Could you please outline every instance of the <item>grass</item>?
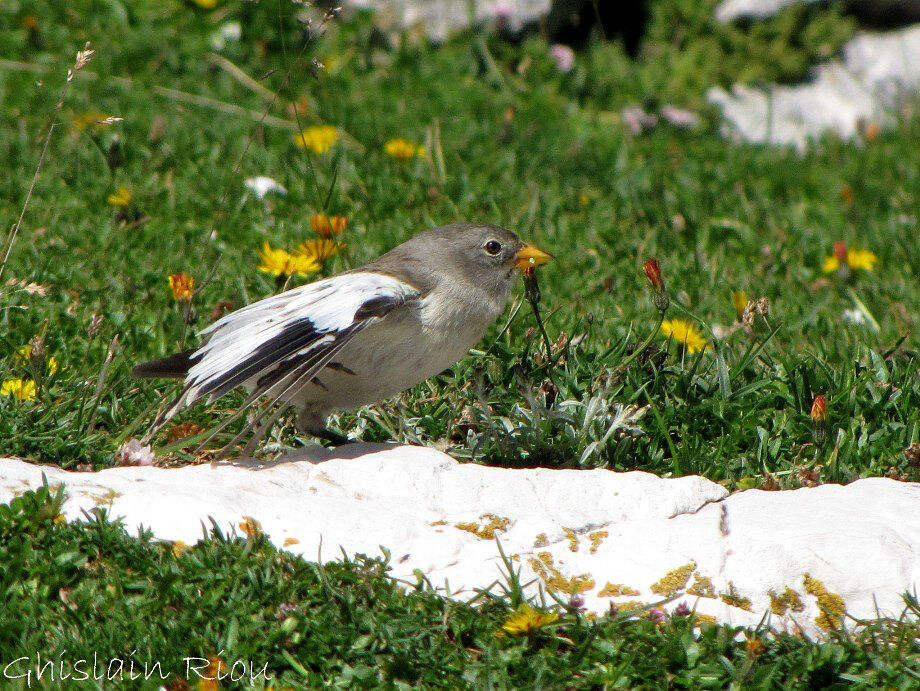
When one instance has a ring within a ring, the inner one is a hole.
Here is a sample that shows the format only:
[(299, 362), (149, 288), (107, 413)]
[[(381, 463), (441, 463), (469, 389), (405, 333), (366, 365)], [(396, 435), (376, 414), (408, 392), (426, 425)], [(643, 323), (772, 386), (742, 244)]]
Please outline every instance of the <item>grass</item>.
[(350, 561), (319, 566), (277, 549), (258, 532), (245, 537), (212, 531), (209, 538), (188, 549), (154, 540), (147, 532), (131, 538), (99, 510), (82, 526), (55, 520), (63, 495), (47, 487), (27, 493), (0, 509), (0, 556), (5, 567), (0, 575), (0, 649), (4, 665), (16, 659), (6, 676), (16, 689), (37, 683), (42, 660), (55, 662), (44, 670), (44, 683), (59, 681), (65, 675), (99, 685), (131, 679), (139, 687), (213, 688), (198, 676), (222, 675), (233, 674), (239, 688), (426, 688), (674, 688), (839, 688), (846, 684), (870, 688), (913, 688), (920, 673), (916, 625), (892, 621), (874, 623), (857, 636), (840, 633), (824, 646), (786, 635), (768, 638), (760, 632), (696, 623), (692, 615), (661, 621), (615, 613), (589, 620), (572, 607), (556, 607), (557, 620), (526, 635), (496, 637), (521, 597), (514, 577), (470, 603), (450, 601), (433, 594), (425, 580), (399, 585), (386, 577), (386, 560), (355, 554)]
[[(527, 304), (489, 332), (478, 354), (391, 402), (339, 417), (338, 426), (370, 440), (394, 439), (453, 444), (454, 454), (494, 464), (639, 468), (670, 475), (700, 473), (733, 486), (848, 480), (886, 473), (917, 480), (920, 468), (910, 466), (901, 451), (919, 441), (915, 321), (917, 249), (911, 241), (917, 218), (916, 118), (869, 142), (844, 144), (829, 137), (801, 157), (788, 151), (727, 145), (706, 111), (701, 125), (689, 131), (662, 125), (639, 137), (611, 121), (609, 109), (648, 99), (635, 82), (657, 59), (623, 63), (621, 90), (605, 84), (605, 98), (586, 90), (583, 76), (621, 53), (617, 44), (593, 43), (573, 74), (558, 74), (537, 39), (513, 47), (485, 35), (464, 36), (438, 50), (407, 38), (398, 49), (385, 49), (367, 16), (357, 16), (304, 43), (286, 4), (279, 8), (231, 5), (213, 14), (182, 4), (103, 11), (90, 2), (62, 11), (54, 2), (36, 5), (37, 29), (23, 30), (21, 16), (8, 11), (0, 38), (4, 53), (30, 67), (0, 69), (0, 88), (18, 126), (0, 134), (9, 227), (19, 211), (74, 48), (92, 37), (97, 54), (70, 86), (38, 181), (4, 276), (45, 286), (47, 296), (4, 286), (4, 368), (20, 377), (35, 375), (15, 353), (41, 332), (46, 351), (62, 364), (55, 376), (41, 376), (35, 404), (0, 396), (0, 452), (68, 467), (109, 465), (120, 442), (142, 431), (169, 385), (129, 380), (132, 364), (176, 350), (225, 305), (240, 306), (278, 290), (272, 276), (257, 272), (261, 244), (291, 248), (310, 235), (308, 216), (321, 209), (348, 216), (347, 249), (326, 265), (325, 273), (359, 265), (423, 228), (466, 218), (505, 224), (559, 257), (540, 273), (547, 331), (575, 342), (547, 360)], [(668, 317), (693, 320), (715, 348), (695, 358), (658, 339), (668, 356), (621, 366), (629, 348), (650, 336), (658, 320), (639, 268), (648, 257), (659, 258), (673, 301)], [(605, 425), (584, 423), (585, 402), (651, 405), (639, 435), (615, 435), (598, 449)], [(879, 257), (875, 272), (856, 272), (849, 283), (820, 271), (836, 241), (873, 250)], [(736, 322), (732, 292), (770, 299), (769, 319), (716, 342), (711, 329)], [(314, 156), (293, 146), (293, 131), (326, 122), (346, 132), (329, 153)], [(189, 320), (173, 301), (165, 279), (181, 270), (199, 281)], [(242, 178), (268, 173), (287, 187), (290, 194), (260, 202), (243, 190)], [(429, 146), (429, 159), (400, 162), (383, 153), (383, 142), (398, 137)], [(814, 395), (828, 399), (828, 444), (815, 448), (808, 414)], [(180, 419), (207, 426), (241, 400), (231, 395), (210, 408), (200, 406)], [(209, 45), (222, 22), (240, 19), (244, 34), (215, 57)], [(841, 314), (861, 303), (879, 328), (845, 322)], [(105, 200), (123, 186), (133, 194), (129, 207), (113, 207)], [(125, 118), (109, 127), (81, 123), (87, 113)], [(274, 433), (275, 444), (297, 444), (289, 420)], [(242, 82), (225, 68), (233, 62), (259, 86)], [(103, 382), (99, 375), (111, 346), (114, 355)], [(313, 56), (326, 67), (311, 77)], [(260, 127), (263, 113), (278, 119)]]
[[(276, 280), (257, 270), (261, 244), (291, 248), (312, 235), (308, 216), (319, 210), (348, 216), (347, 248), (326, 265), (324, 274), (361, 264), (420, 230), (461, 219), (505, 224), (558, 258), (539, 272), (545, 328), (557, 347), (548, 355), (526, 302), (495, 325), (474, 353), (440, 376), (390, 401), (338, 416), (336, 425), (363, 438), (445, 445), (458, 457), (499, 465), (641, 469), (664, 475), (702, 474), (731, 487), (790, 487), (879, 475), (919, 481), (920, 467), (903, 452), (920, 441), (920, 408), (915, 305), (920, 304), (920, 253), (914, 241), (920, 209), (920, 121), (907, 106), (895, 129), (846, 144), (829, 135), (805, 152), (729, 145), (718, 134), (718, 120), (700, 99), (704, 84), (800, 77), (808, 63), (831, 55), (854, 28), (833, 7), (795, 10), (753, 27), (717, 27), (695, 3), (658, 2), (639, 58), (631, 61), (616, 43), (589, 42), (569, 75), (556, 71), (539, 36), (513, 45), (473, 30), (436, 49), (408, 34), (393, 44), (362, 14), (307, 35), (288, 3), (227, 3), (212, 12), (182, 2), (36, 2), (0, 6), (0, 92), (11, 126), (0, 129), (0, 217), (12, 228), (22, 208), (50, 125), (50, 145), (0, 284), (0, 365), (9, 377), (37, 380), (35, 402), (0, 395), (0, 453), (67, 468), (111, 466), (120, 443), (142, 433), (171, 384), (130, 380), (131, 365), (175, 351), (227, 305), (239, 306), (276, 292)], [(127, 539), (118, 527), (95, 519), (89, 527), (43, 526), (39, 537), (3, 538), (2, 547), (23, 543), (22, 570), (3, 575), (31, 598), (22, 625), (62, 621), (55, 641), (72, 652), (132, 639), (131, 628), (152, 620), (130, 614), (98, 627), (74, 623), (59, 592), (73, 588), (100, 604), (161, 613), (167, 601), (187, 603), (153, 619), (150, 655), (188, 638), (190, 650), (258, 657), (295, 678), (301, 672), (281, 651), (325, 683), (351, 673), (354, 683), (547, 684), (578, 669), (579, 679), (614, 685), (781, 683), (806, 686), (814, 679), (861, 679), (896, 687), (917, 670), (889, 666), (894, 648), (867, 635), (822, 646), (781, 638), (752, 661), (729, 629), (712, 629), (696, 640), (685, 623), (587, 622), (568, 614), (560, 633), (502, 647), (492, 636), (510, 604), (501, 598), (474, 609), (440, 601), (422, 588), (408, 596), (386, 584), (381, 563), (363, 560), (321, 570), (256, 542), (216, 536), (176, 559), (147, 537)], [(666, 317), (692, 320), (713, 347), (693, 355), (654, 333), (659, 320), (640, 267), (650, 257), (659, 258), (672, 302)], [(634, 102), (653, 109), (666, 102), (699, 109), (701, 124), (686, 130), (662, 123), (642, 135), (631, 135), (616, 113)], [(281, 602), (301, 598), (330, 600), (297, 621), (296, 631), (336, 629), (327, 649), (306, 652), (304, 638), (288, 647), (273, 614)], [(836, 241), (877, 254), (876, 268), (844, 278), (821, 270)], [(295, 131), (314, 124), (334, 124), (344, 134), (328, 153), (312, 155), (294, 146)], [(732, 293), (769, 299), (769, 314), (748, 328), (738, 325)], [(222, 418), (243, 399), (233, 394), (178, 418), (204, 427)], [(242, 180), (270, 174), (290, 193), (260, 201), (244, 191)], [(190, 312), (173, 301), (166, 278), (180, 271), (197, 279)], [(428, 158), (402, 162), (384, 154), (384, 143), (395, 137), (425, 145)], [(610, 431), (612, 411), (629, 404), (648, 407), (635, 431)], [(89, 39), (97, 53), (70, 85), (54, 116), (75, 53)], [(108, 592), (95, 565), (100, 541), (125, 557), (107, 561), (108, 577), (126, 584)], [(391, 671), (443, 656), (443, 681)], [(817, 445), (809, 409), (818, 394), (827, 397), (826, 441)], [(302, 443), (285, 419), (268, 439), (275, 449)], [(228, 20), (241, 23), (242, 36), (215, 50), (215, 35)], [(227, 593), (234, 605), (200, 601), (193, 593)], [(127, 208), (106, 202), (122, 186), (132, 193)], [(251, 589), (234, 591), (229, 575), (245, 572)], [(85, 114), (110, 114), (124, 120), (104, 127)], [(662, 351), (635, 351), (649, 337)], [(864, 324), (844, 319), (844, 310), (858, 310)], [(16, 354), (32, 341), (31, 362)]]

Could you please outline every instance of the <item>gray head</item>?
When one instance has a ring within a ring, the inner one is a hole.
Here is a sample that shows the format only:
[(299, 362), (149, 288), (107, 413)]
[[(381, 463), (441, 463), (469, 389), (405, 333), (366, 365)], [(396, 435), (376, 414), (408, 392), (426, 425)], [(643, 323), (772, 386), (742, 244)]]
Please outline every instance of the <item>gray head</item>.
[(513, 232), (495, 225), (481, 224), (451, 224), (421, 233), (395, 248), (368, 266), (368, 268), (391, 274), (408, 281), (424, 291), (430, 290), (438, 281), (447, 280), (480, 291), (504, 302), (518, 272), (528, 266), (537, 266), (550, 260), (551, 256), (522, 242)]

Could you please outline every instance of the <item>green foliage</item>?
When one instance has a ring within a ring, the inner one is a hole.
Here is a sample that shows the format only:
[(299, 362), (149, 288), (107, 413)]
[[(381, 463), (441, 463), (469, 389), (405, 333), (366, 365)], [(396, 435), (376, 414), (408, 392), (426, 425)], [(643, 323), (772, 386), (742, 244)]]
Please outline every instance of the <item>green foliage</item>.
[[(182, 347), (226, 305), (241, 306), (278, 290), (274, 279), (256, 271), (261, 243), (291, 248), (310, 235), (308, 216), (319, 209), (348, 216), (347, 246), (325, 272), (358, 266), (423, 228), (462, 219), (506, 224), (558, 257), (540, 271), (546, 329), (555, 343), (548, 354), (526, 302), (515, 307), (472, 354), (444, 374), (388, 402), (338, 416), (340, 428), (363, 438), (449, 445), (456, 456), (506, 466), (637, 468), (672, 475), (698, 473), (737, 487), (847, 480), (883, 473), (920, 481), (920, 471), (901, 451), (920, 442), (920, 384), (915, 327), (920, 253), (914, 241), (920, 209), (920, 121), (910, 116), (874, 141), (844, 144), (828, 136), (804, 154), (725, 144), (710, 113), (690, 131), (663, 125), (633, 137), (610, 112), (637, 101), (652, 109), (666, 102), (701, 108), (706, 85), (801, 78), (810, 64), (834, 54), (854, 28), (835, 6), (795, 6), (762, 23), (722, 26), (712, 19), (713, 2), (657, 2), (639, 60), (631, 61), (617, 44), (591, 42), (568, 75), (556, 72), (540, 37), (513, 46), (477, 30), (436, 48), (408, 34), (392, 43), (367, 14), (305, 27), (303, 9), (283, 3), (227, 2), (211, 13), (188, 1), (15, 0), (0, 4), (0, 94), (10, 126), (0, 130), (0, 216), (8, 229), (20, 214), (50, 125), (51, 142), (0, 288), (0, 365), (5, 377), (37, 379), (35, 402), (0, 395), (0, 453), (68, 467), (109, 465), (119, 444), (145, 427), (169, 384), (129, 379), (131, 365)], [(43, 487), (0, 509), (0, 662), (26, 656), (122, 659), (184, 673), (183, 658), (216, 656), (267, 666), (274, 686), (598, 687), (830, 687), (910, 688), (918, 677), (917, 625), (882, 621), (823, 646), (783, 636), (746, 649), (734, 629), (608, 615), (592, 622), (563, 607), (560, 622), (521, 639), (494, 636), (522, 594), (511, 573), (504, 591), (465, 605), (436, 597), (423, 579), (403, 590), (386, 577), (387, 562), (362, 555), (322, 567), (277, 550), (259, 535), (244, 539), (214, 531), (187, 552), (142, 533), (133, 539), (98, 511), (77, 526), (61, 522), (62, 489)], [(658, 319), (639, 268), (652, 255), (660, 259), (673, 304), (667, 316), (696, 322), (714, 348), (693, 356), (654, 334)], [(872, 249), (879, 257), (876, 272), (823, 276), (820, 265), (836, 242)], [(344, 132), (331, 153), (310, 157), (292, 144), (296, 128), (323, 122)], [(769, 316), (745, 327), (736, 322), (731, 293), (770, 298)], [(200, 290), (188, 315), (171, 300), (166, 276), (182, 271), (196, 277)], [(223, 418), (243, 400), (238, 392), (180, 417), (206, 427)], [(405, 164), (385, 156), (382, 143), (397, 136), (426, 145), (429, 158)], [(243, 191), (242, 178), (263, 173), (280, 180), (290, 194), (259, 201)], [(827, 442), (816, 448), (808, 410), (815, 395), (828, 397)], [(16, 354), (37, 335), (60, 366), (55, 373)], [(89, 40), (97, 51), (88, 67), (65, 88), (75, 52)], [(299, 445), (290, 420), (281, 420), (267, 449)], [(106, 199), (122, 186), (133, 192), (128, 208), (113, 208)], [(227, 21), (240, 22), (240, 41), (216, 37)], [(111, 114), (124, 120), (104, 127), (86, 114)], [(858, 309), (866, 324), (842, 320), (844, 309)], [(649, 337), (661, 350), (636, 350)]]
[[(881, 474), (919, 479), (901, 450), (920, 441), (916, 347), (910, 306), (920, 298), (914, 278), (920, 259), (912, 239), (920, 212), (915, 118), (871, 142), (844, 144), (828, 138), (805, 154), (725, 144), (708, 121), (689, 131), (662, 125), (635, 137), (603, 111), (638, 99), (650, 105), (681, 97), (666, 81), (681, 78), (681, 61), (720, 47), (704, 63), (722, 72), (684, 82), (688, 95), (706, 83), (747, 78), (793, 76), (793, 66), (768, 67), (761, 52), (808, 63), (851, 31), (836, 8), (791, 8), (763, 24), (722, 26), (711, 20), (711, 8), (680, 2), (656, 4), (641, 59), (630, 62), (615, 44), (591, 43), (568, 75), (555, 72), (542, 39), (515, 46), (473, 31), (438, 49), (407, 36), (391, 48), (364, 13), (338, 24), (314, 15), (311, 34), (288, 5), (231, 3), (215, 14), (182, 3), (96, 3), (86, 0), (64, 9), (56, 2), (29, 4), (37, 29), (23, 29), (26, 6), (6, 5), (0, 12), (0, 48), (35, 68), (0, 68), (0, 92), (19, 126), (0, 133), (6, 227), (17, 217), (75, 50), (90, 38), (97, 53), (71, 83), (19, 237), (5, 271), (1, 315), (5, 331), (0, 360), (11, 378), (37, 374), (16, 352), (39, 332), (61, 368), (39, 376), (36, 402), (0, 397), (0, 452), (69, 467), (110, 465), (117, 445), (144, 428), (169, 384), (129, 379), (131, 365), (190, 344), (222, 305), (240, 306), (278, 290), (273, 278), (256, 270), (261, 243), (291, 248), (310, 235), (308, 215), (320, 209), (348, 215), (347, 249), (326, 266), (326, 272), (357, 266), (423, 228), (466, 218), (502, 223), (556, 254), (557, 261), (540, 269), (546, 329), (560, 347), (547, 356), (526, 301), (488, 334), (479, 351), (444, 374), (389, 402), (339, 416), (338, 426), (365, 439), (450, 444), (456, 456), (507, 466), (639, 468), (667, 474), (701, 473), (731, 485), (840, 481)], [(629, 355), (655, 331), (656, 316), (638, 267), (649, 256), (659, 257), (673, 303), (667, 316), (695, 322), (714, 349), (692, 357), (656, 336), (665, 353)], [(846, 281), (820, 270), (837, 241), (873, 250), (879, 256), (876, 272), (856, 272)], [(344, 132), (330, 153), (314, 156), (293, 147), (293, 129), (324, 122)], [(770, 301), (769, 321), (742, 328), (730, 297), (738, 289)], [(199, 290), (188, 316), (170, 297), (166, 277), (181, 270), (197, 278)], [(383, 142), (398, 137), (427, 145), (429, 159), (402, 163), (383, 154)], [(242, 400), (235, 394), (185, 413), (181, 419), (209, 427)], [(241, 188), (243, 177), (269, 173), (290, 191), (259, 202)], [(815, 449), (808, 411), (817, 393), (829, 400), (828, 442)], [(212, 42), (224, 21), (239, 21), (243, 34), (211, 56)], [(290, 420), (281, 421), (269, 449), (298, 444)], [(645, 410), (633, 429), (612, 427), (625, 405)], [(134, 193), (129, 208), (113, 208), (105, 199), (122, 186)], [(121, 116), (124, 121), (103, 128), (89, 112)], [(845, 309), (857, 309), (865, 325), (840, 319)], [(261, 85), (236, 79), (227, 59)], [(29, 281), (48, 288), (47, 296), (24, 290)], [(296, 117), (287, 103), (305, 104)]]
[[(588, 621), (572, 607), (551, 607), (561, 617), (556, 624), (521, 637), (494, 636), (519, 600), (520, 585), (509, 571), (506, 594), (479, 594), (474, 605), (441, 599), (423, 580), (402, 587), (387, 577), (387, 561), (362, 556), (321, 566), (277, 549), (258, 531), (243, 539), (212, 528), (204, 540), (184, 551), (142, 532), (134, 539), (100, 510), (76, 525), (55, 520), (62, 501), (62, 491), (45, 488), (23, 494), (0, 512), (0, 657), (4, 664), (25, 656), (8, 674), (37, 676), (36, 661), (55, 660), (44, 672), (44, 684), (60, 679), (61, 669), (72, 678), (94, 673), (118, 682), (136, 674), (134, 683), (146, 687), (200, 679), (186, 665), (203, 670), (204, 660), (217, 655), (224, 663), (222, 674), (235, 670), (235, 679), (246, 671), (239, 688), (339, 686), (373, 688), (384, 685), (447, 688), (520, 688), (536, 686), (577, 688), (686, 686), (815, 688), (855, 682), (868, 687), (909, 688), (919, 672), (916, 624), (878, 621), (857, 637), (840, 634), (832, 644), (823, 646), (788, 636), (762, 639), (762, 647), (747, 646), (732, 627), (695, 626), (689, 617), (676, 617), (659, 624), (638, 616), (611, 615)], [(13, 684), (26, 688), (25, 676)]]

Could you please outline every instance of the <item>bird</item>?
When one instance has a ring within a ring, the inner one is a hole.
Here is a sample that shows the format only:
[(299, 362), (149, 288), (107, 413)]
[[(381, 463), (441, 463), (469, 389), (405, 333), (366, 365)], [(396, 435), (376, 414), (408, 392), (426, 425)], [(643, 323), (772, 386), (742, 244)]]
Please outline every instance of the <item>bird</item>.
[(252, 432), (242, 454), (250, 456), (267, 430), (292, 406), (300, 410), (295, 422), (298, 431), (339, 446), (352, 441), (325, 425), (331, 412), (373, 404), (435, 376), (465, 356), (505, 308), (518, 274), (549, 262), (553, 256), (522, 241), (514, 232), (496, 225), (456, 223), (419, 233), (368, 264), (259, 300), (224, 316), (203, 330), (200, 346), (133, 367), (134, 378), (182, 378), (183, 390), (161, 412), (143, 439), (148, 444), (160, 427), (180, 411), (206, 397), (211, 402), (241, 385), (251, 392), (239, 409), (212, 429), (202, 446), (264, 397), (270, 400), (219, 454), (221, 458)]

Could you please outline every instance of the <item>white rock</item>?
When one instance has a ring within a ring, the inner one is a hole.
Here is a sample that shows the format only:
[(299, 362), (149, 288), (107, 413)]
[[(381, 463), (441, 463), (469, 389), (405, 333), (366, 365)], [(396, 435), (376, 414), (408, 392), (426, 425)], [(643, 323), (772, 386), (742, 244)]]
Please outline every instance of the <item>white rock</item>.
[(644, 472), (615, 473), (603, 470), (511, 470), (464, 464), (429, 448), (356, 443), (334, 451), (311, 446), (296, 455), (265, 464), (244, 460), (215, 467), (205, 465), (180, 468), (124, 467), (93, 473), (74, 473), (12, 459), (0, 460), (0, 501), (7, 502), (26, 489), (40, 486), (43, 472), (51, 483), (66, 484), (65, 514), (69, 520), (85, 520), (84, 512), (101, 505), (123, 520), (131, 533), (142, 524), (163, 540), (198, 541), (211, 516), (223, 530), (236, 530), (245, 517), (255, 518), (275, 544), (310, 559), (337, 560), (342, 552), (380, 555), (382, 546), (390, 551), (393, 577), (414, 581), (416, 568), (450, 596), (466, 597), (505, 578), (494, 535), (533, 594), (548, 588), (565, 601), (577, 586), (591, 611), (606, 612), (610, 603), (654, 603), (670, 592), (691, 591), (665, 605), (671, 610), (681, 601), (723, 622), (755, 626), (766, 616), (774, 629), (800, 628), (809, 635), (821, 635), (829, 620), (818, 603), (835, 608), (841, 602), (855, 618), (902, 614), (902, 594), (920, 586), (920, 485), (875, 478), (852, 483), (780, 492), (747, 491), (729, 496), (724, 488), (698, 476), (665, 480)]
[(446, 0), (345, 0), (343, 6), (375, 10), (386, 22), (391, 22), (400, 29), (421, 28), (427, 36), (436, 41), (443, 41), (451, 34), (481, 22), (500, 21), (512, 31), (518, 31), (526, 24), (537, 20), (549, 12), (551, 0), (474, 0), (470, 1)]
[(724, 23), (743, 18), (750, 19), (762, 19), (773, 15), (788, 6), (802, 2), (809, 3), (817, 2), (819, 0), (723, 0), (714, 11), (717, 20)]
[(795, 86), (772, 86), (767, 90), (735, 85), (730, 93), (719, 87), (707, 90), (707, 99), (719, 107), (728, 123), (726, 134), (736, 139), (758, 143), (793, 145), (802, 151), (810, 139), (830, 129), (846, 140), (857, 135), (861, 124), (874, 122), (884, 127), (893, 121), (892, 111), (904, 97), (920, 92), (920, 24), (899, 31), (859, 34), (844, 46), (842, 61), (837, 60), (817, 66), (812, 82)]

